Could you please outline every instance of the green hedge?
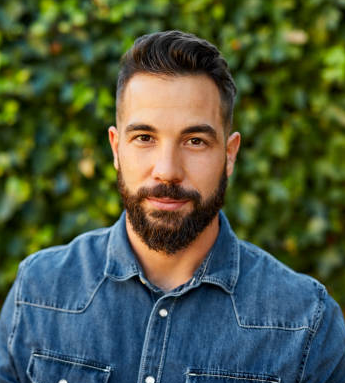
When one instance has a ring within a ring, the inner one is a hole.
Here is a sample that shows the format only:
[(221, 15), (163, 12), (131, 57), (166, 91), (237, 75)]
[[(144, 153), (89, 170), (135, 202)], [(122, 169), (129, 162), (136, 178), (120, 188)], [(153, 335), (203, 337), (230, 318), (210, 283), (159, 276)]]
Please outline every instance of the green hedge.
[(243, 136), (243, 146), (228, 190), (225, 210), (238, 236), (261, 246), (298, 271), (309, 273), (325, 283), (332, 294), (345, 309), (345, 57), (345, 0), (339, 0), (173, 0), (84, 0), (2, 0), (0, 6), (0, 304), (15, 276), (19, 261), (30, 253), (51, 245), (65, 243), (82, 231), (114, 223), (121, 211), (121, 202), (115, 184), (116, 176), (107, 139), (107, 127), (114, 122), (115, 89), (119, 58), (139, 35), (159, 30), (178, 29), (195, 33), (215, 43), (227, 58), (239, 90), (234, 124)]

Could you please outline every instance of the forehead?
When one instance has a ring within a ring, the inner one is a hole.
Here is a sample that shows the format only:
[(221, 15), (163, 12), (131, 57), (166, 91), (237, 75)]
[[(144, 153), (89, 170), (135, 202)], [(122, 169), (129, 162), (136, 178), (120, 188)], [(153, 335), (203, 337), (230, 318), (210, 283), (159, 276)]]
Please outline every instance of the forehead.
[(158, 126), (167, 125), (177, 128), (193, 124), (207, 124), (222, 129), (221, 107), (221, 103), (219, 91), (214, 81), (205, 75), (160, 76), (144, 73), (140, 73), (133, 76), (128, 82), (123, 93), (121, 103), (121, 118), (118, 122), (121, 126), (130, 124), (141, 123), (153, 124)]

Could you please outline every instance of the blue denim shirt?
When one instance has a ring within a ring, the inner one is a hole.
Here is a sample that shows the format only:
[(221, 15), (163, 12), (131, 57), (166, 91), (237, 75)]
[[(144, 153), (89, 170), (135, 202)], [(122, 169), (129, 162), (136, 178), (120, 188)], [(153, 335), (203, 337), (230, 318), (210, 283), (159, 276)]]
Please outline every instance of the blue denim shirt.
[(124, 214), (113, 227), (97, 230), (81, 235), (69, 244), (41, 251), (27, 258), (21, 265), (17, 279), (2, 310), (0, 324), (0, 382), (65, 383), (282, 383), (312, 382), (345, 383), (345, 328), (341, 311), (322, 285), (308, 276), (297, 274), (254, 245), (241, 241), (233, 233), (225, 216), (220, 213), (220, 232), (212, 249), (192, 278), (182, 286), (165, 293), (150, 283), (145, 277), (130, 246), (126, 231)]

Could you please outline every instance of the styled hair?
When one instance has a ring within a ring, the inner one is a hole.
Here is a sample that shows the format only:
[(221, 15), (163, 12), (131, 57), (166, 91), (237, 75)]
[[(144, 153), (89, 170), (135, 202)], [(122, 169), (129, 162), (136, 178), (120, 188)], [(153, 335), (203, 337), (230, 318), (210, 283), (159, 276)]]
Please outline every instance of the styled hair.
[(146, 73), (171, 76), (184, 75), (204, 74), (210, 77), (216, 84), (220, 93), (221, 105), (221, 112), (225, 130), (228, 134), (231, 129), (232, 123), (234, 103), (236, 92), (236, 87), (225, 60), (216, 47), (207, 41), (191, 34), (175, 30), (144, 35), (136, 39), (133, 45), (122, 57), (120, 71), (118, 76), (116, 97), (117, 101), (117, 109), (119, 114), (119, 104), (126, 85), (133, 76), (138, 73)]

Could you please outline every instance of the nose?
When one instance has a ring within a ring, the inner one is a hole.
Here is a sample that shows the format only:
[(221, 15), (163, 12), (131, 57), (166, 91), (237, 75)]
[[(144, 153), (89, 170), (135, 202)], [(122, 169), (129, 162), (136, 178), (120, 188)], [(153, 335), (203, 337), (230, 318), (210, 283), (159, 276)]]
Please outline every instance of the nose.
[(179, 183), (182, 181), (184, 172), (183, 167), (181, 155), (176, 148), (172, 145), (166, 145), (160, 148), (155, 158), (155, 162), (153, 166), (152, 172), (152, 176), (156, 181), (168, 184), (169, 183)]

